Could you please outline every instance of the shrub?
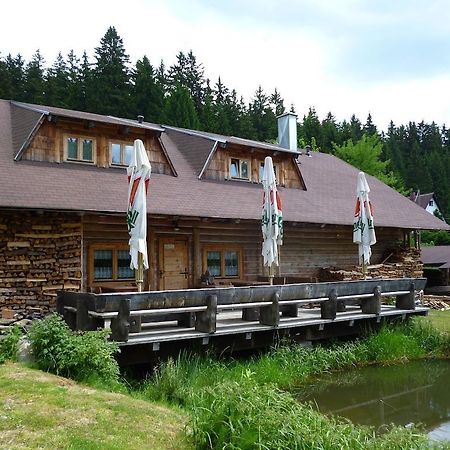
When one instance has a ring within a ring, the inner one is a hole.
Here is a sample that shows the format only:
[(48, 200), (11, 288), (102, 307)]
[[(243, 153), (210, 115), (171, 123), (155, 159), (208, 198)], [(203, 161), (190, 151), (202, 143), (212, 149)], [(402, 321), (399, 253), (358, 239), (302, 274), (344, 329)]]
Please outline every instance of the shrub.
[(119, 369), (117, 362), (114, 358), (114, 354), (118, 351), (117, 343), (108, 340), (109, 330), (93, 331), (75, 333), (71, 331), (60, 315), (52, 314), (40, 321), (36, 321), (30, 328), (28, 335), (32, 348), (35, 361), (40, 369), (47, 371), (79, 381), (98, 381), (112, 385), (118, 383)]
[(0, 364), (5, 362), (7, 360), (16, 360), (17, 356), (18, 347), (19, 341), (23, 334), (22, 329), (18, 326), (12, 326), (8, 331), (3, 337), (0, 337)]

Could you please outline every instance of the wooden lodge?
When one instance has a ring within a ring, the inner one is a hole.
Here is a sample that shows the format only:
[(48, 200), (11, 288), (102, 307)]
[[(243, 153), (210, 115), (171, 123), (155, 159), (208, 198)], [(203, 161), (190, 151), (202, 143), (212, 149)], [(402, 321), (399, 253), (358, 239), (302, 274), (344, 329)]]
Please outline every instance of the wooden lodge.
[[(127, 190), (126, 169), (134, 139), (143, 139), (152, 167), (148, 203), (148, 249), (150, 268), (145, 277), (145, 291), (265, 285), (267, 281), (262, 263), (260, 218), (262, 197), (261, 169), (265, 156), (272, 156), (283, 203), (284, 243), (281, 249), (281, 265), (275, 281), (279, 284), (330, 281), (341, 268), (358, 279), (356, 246), (351, 242), (357, 169), (331, 155), (315, 152), (309, 155), (296, 148), (153, 124), (147, 122), (0, 100), (0, 309), (28, 310), (38, 308), (44, 312), (55, 309), (59, 290), (100, 294), (134, 289), (134, 276), (129, 268), (128, 239), (125, 217)], [(447, 225), (373, 177), (368, 177), (375, 214), (377, 242), (373, 249), (371, 276), (418, 278), (422, 273), (418, 252), (408, 249), (411, 232), (423, 229), (450, 229)], [(283, 120), (296, 120), (289, 113)]]

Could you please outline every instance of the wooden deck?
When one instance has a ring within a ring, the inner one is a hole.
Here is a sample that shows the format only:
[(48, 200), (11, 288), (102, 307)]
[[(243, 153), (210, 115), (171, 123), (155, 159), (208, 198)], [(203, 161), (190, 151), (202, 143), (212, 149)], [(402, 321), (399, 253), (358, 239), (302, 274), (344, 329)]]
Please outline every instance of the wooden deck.
[(143, 331), (136, 333), (130, 333), (128, 341), (118, 343), (121, 347), (139, 344), (150, 344), (184, 340), (182, 341), (213, 338), (220, 336), (245, 334), (252, 333), (258, 333), (262, 331), (278, 331), (288, 329), (315, 327), (322, 332), (330, 324), (341, 323), (350, 328), (355, 326), (355, 322), (369, 320), (379, 324), (386, 318), (395, 318), (404, 320), (411, 315), (426, 315), (429, 308), (418, 307), (414, 310), (401, 310), (389, 305), (382, 305), (380, 315), (370, 314), (362, 314), (359, 306), (347, 307), (347, 312), (338, 312), (335, 319), (321, 319), (321, 308), (300, 309), (298, 317), (280, 317), (280, 321), (277, 327), (262, 325), (257, 321), (243, 321), (239, 310), (219, 313), (217, 317), (217, 327), (215, 333), (196, 332), (193, 327), (178, 327), (176, 321), (152, 322), (142, 325)]
[[(302, 283), (285, 285), (218, 288), (194, 290), (133, 292), (104, 294), (90, 294), (61, 292), (58, 297), (58, 312), (63, 315), (71, 328), (75, 330), (92, 330), (100, 327), (112, 329), (112, 339), (117, 341), (121, 349), (118, 359), (122, 365), (145, 363), (175, 354), (184, 349), (227, 351), (254, 349), (269, 346), (283, 339), (304, 342), (334, 338), (356, 336), (381, 327), (385, 323), (404, 320), (414, 315), (426, 315), (429, 309), (415, 306), (416, 293), (425, 286), (426, 279), (377, 279), (347, 282), (313, 283)], [(394, 305), (385, 304), (387, 299)]]

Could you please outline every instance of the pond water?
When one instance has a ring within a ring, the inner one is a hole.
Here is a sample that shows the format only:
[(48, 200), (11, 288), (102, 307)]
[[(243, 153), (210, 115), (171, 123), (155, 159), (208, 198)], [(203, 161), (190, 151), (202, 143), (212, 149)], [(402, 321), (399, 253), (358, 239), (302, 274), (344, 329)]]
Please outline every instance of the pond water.
[(372, 366), (339, 373), (327, 374), (300, 388), (298, 392), (298, 399), (303, 402), (314, 402), (322, 413), (343, 416), (358, 424), (375, 426), (381, 433), (386, 425), (392, 424), (409, 427), (413, 424), (425, 426), (431, 440), (450, 441), (450, 361), (439, 360), (437, 361), (419, 361), (387, 367)]

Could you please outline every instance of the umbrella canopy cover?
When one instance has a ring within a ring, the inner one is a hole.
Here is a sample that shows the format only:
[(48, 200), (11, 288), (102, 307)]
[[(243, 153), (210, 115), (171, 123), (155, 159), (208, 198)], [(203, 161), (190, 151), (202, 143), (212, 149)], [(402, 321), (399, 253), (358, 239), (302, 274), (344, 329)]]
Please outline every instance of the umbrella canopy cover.
[(264, 265), (269, 267), (273, 264), (279, 265), (278, 256), (278, 245), (282, 245), (283, 235), (283, 229), (282, 206), (280, 197), (276, 185), (276, 180), (273, 165), (272, 157), (266, 157), (264, 164), (263, 177), (262, 181), (264, 192), (262, 214), (262, 226), (263, 242), (262, 253), (264, 260)]
[(370, 264), (371, 250), (371, 246), (376, 243), (376, 238), (374, 226), (373, 209), (369, 197), (370, 188), (369, 187), (364, 172), (359, 172), (357, 184), (357, 198), (353, 226), (353, 242), (358, 244), (359, 248), (359, 263), (365, 265)]
[(147, 232), (147, 215), (146, 198), (151, 171), (151, 167), (147, 153), (141, 140), (135, 140), (134, 145), (134, 152), (129, 167), (127, 168), (128, 180), (128, 197), (127, 220), (128, 231), (130, 235), (129, 243), (131, 260), (130, 269), (138, 269), (138, 253), (142, 253), (143, 257), (143, 267), (148, 270), (148, 262), (146, 238)]

